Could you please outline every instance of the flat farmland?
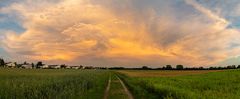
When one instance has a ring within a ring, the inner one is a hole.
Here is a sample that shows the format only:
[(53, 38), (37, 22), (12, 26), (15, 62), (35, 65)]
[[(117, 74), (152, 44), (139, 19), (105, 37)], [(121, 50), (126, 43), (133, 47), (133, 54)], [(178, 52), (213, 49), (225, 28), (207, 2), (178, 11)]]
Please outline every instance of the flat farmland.
[(181, 71), (143, 70), (123, 70), (119, 71), (103, 70), (83, 70), (61, 69), (0, 69), (0, 99), (69, 99), (240, 99), (240, 70), (209, 71)]
[(179, 70), (124, 70), (120, 71), (117, 72), (119, 72), (127, 75), (131, 77), (169, 77), (178, 76), (191, 75), (200, 74), (204, 74), (212, 72), (220, 72), (223, 70), (181, 70), (183, 71)]
[(70, 70), (62, 69), (56, 70), (52, 69), (46, 70), (42, 69), (36, 70), (38, 69), (0, 69), (0, 99), (55, 99), (97, 99), (102, 97), (103, 98), (107, 82), (109, 78), (109, 74), (111, 74), (107, 71), (93, 70)]
[(240, 71), (238, 70), (215, 71), (151, 71), (137, 70), (135, 71), (116, 71), (119, 75), (125, 82), (128, 86), (130, 90), (133, 94), (136, 99), (240, 99)]
[(107, 70), (86, 70), (64, 69), (28, 69), (6, 68), (0, 68), (0, 99), (132, 99), (131, 94), (125, 86), (125, 85), (114, 72)]

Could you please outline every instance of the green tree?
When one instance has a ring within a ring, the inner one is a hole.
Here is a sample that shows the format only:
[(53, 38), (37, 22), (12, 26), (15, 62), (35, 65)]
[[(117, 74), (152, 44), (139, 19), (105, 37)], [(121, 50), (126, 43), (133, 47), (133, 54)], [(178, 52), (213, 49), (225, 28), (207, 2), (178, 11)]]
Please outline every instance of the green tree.
[(204, 70), (204, 67), (199, 67), (199, 70)]
[(36, 68), (41, 68), (43, 65), (41, 61), (39, 61), (38, 63), (37, 61)]
[(240, 69), (240, 65), (239, 64), (237, 68)]
[(21, 68), (22, 65), (21, 64), (17, 64), (17, 62), (14, 62), (14, 64), (17, 68)]
[(227, 66), (227, 69), (236, 69), (236, 66), (234, 65), (230, 65), (232, 66)]
[(166, 70), (172, 70), (172, 66), (170, 65), (166, 65)]
[(231, 67), (232, 69), (236, 69), (237, 68), (236, 65), (232, 65)]
[(184, 69), (183, 65), (177, 65), (176, 68), (178, 70), (183, 70)]
[(0, 65), (2, 68), (5, 64), (4, 59), (0, 58)]
[(61, 68), (64, 68), (68, 67), (64, 64), (60, 65)]
[(32, 68), (36, 67), (35, 66), (33, 62), (31, 65), (32, 65)]
[(142, 69), (144, 70), (146, 70), (151, 69), (147, 66), (143, 66)]

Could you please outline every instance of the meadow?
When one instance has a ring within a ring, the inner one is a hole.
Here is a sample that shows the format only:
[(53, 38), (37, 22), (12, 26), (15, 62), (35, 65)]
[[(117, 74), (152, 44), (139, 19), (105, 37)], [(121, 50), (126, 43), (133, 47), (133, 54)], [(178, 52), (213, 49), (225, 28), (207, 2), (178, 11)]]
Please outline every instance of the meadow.
[(105, 88), (108, 80), (109, 78), (109, 72), (107, 71), (93, 70), (71, 70), (61, 69), (57, 70), (31, 69), (0, 69), (0, 99), (55, 99), (95, 99), (103, 97)]
[[(85, 70), (63, 69), (20, 69), (0, 68), (0, 99), (68, 99), (131, 99), (121, 83), (122, 80), (128, 88), (128, 89), (135, 99), (240, 99), (240, 70), (218, 70), (182, 71), (173, 70), (169, 71), (165, 70), (124, 70), (120, 71), (102, 70)], [(109, 89), (107, 92), (106, 89), (109, 84)]]
[(195, 71), (198, 73), (190, 73), (194, 71), (140, 71), (142, 70), (138, 71), (118, 71), (119, 76), (123, 79), (128, 86), (131, 91), (136, 99), (240, 99), (240, 71), (238, 70), (215, 71)]

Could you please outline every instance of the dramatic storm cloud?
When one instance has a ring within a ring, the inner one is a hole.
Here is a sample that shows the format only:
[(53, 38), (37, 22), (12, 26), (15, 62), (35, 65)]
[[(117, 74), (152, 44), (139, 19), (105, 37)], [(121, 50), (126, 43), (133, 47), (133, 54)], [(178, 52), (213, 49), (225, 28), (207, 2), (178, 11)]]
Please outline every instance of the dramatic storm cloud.
[[(238, 9), (240, 5), (232, 5), (233, 9), (222, 6), (224, 2), (216, 0), (211, 1), (183, 0), (93, 0), (22, 0), (21, 2), (12, 0), (12, 2), (0, 2), (5, 4), (0, 5), (0, 52), (5, 54), (12, 59), (19, 61), (27, 60), (32, 61), (42, 60), (48, 63), (62, 63), (79, 64), (103, 66), (103, 65), (112, 66), (136, 66), (143, 65), (160, 66), (166, 64), (180, 64), (198, 66), (206, 65), (222, 64), (231, 59), (240, 55), (240, 33), (237, 27), (240, 23), (236, 23), (236, 17), (240, 15)], [(236, 4), (237, 1), (226, 1), (230, 4)], [(211, 5), (213, 1), (215, 1), (216, 5)], [(231, 9), (231, 12), (225, 12)]]

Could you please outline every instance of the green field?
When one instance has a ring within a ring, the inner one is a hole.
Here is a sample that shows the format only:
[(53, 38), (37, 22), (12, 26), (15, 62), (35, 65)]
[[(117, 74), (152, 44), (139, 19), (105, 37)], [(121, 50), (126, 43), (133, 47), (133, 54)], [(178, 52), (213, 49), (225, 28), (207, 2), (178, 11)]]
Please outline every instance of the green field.
[[(126, 91), (118, 78), (119, 76), (128, 88), (130, 92), (134, 97), (136, 99), (240, 99), (240, 70), (214, 71), (170, 71), (148, 70), (119, 71), (99, 70), (89, 70), (53, 69), (12, 69), (2, 68), (0, 71), (0, 99), (68, 99), (129, 99), (129, 92)], [(106, 91), (108, 85), (110, 85), (109, 89), (110, 90)]]
[(90, 99), (95, 99), (103, 97), (105, 88), (106, 85), (109, 77), (109, 72), (105, 71), (89, 70), (83, 70), (85, 71), (79, 70), (40, 70), (42, 69), (37, 70), (15, 69), (0, 69), (0, 99), (35, 99)]
[[(137, 76), (132, 76), (120, 74), (122, 79), (125, 81), (134, 95), (136, 99), (240, 99), (240, 71), (238, 70), (228, 70), (230, 71), (212, 72), (202, 74), (198, 74), (192, 75), (190, 74), (182, 76), (178, 76), (176, 75), (175, 77), (171, 76), (171, 77), (166, 76), (166, 77), (159, 75), (159, 77), (153, 76), (155, 77), (141, 77), (141, 75)], [(128, 74), (132, 74), (133, 72), (137, 72), (137, 74), (139, 74), (143, 73), (147, 75), (157, 71), (126, 71), (123, 73)], [(175, 73), (177, 71), (158, 71), (161, 72)]]

